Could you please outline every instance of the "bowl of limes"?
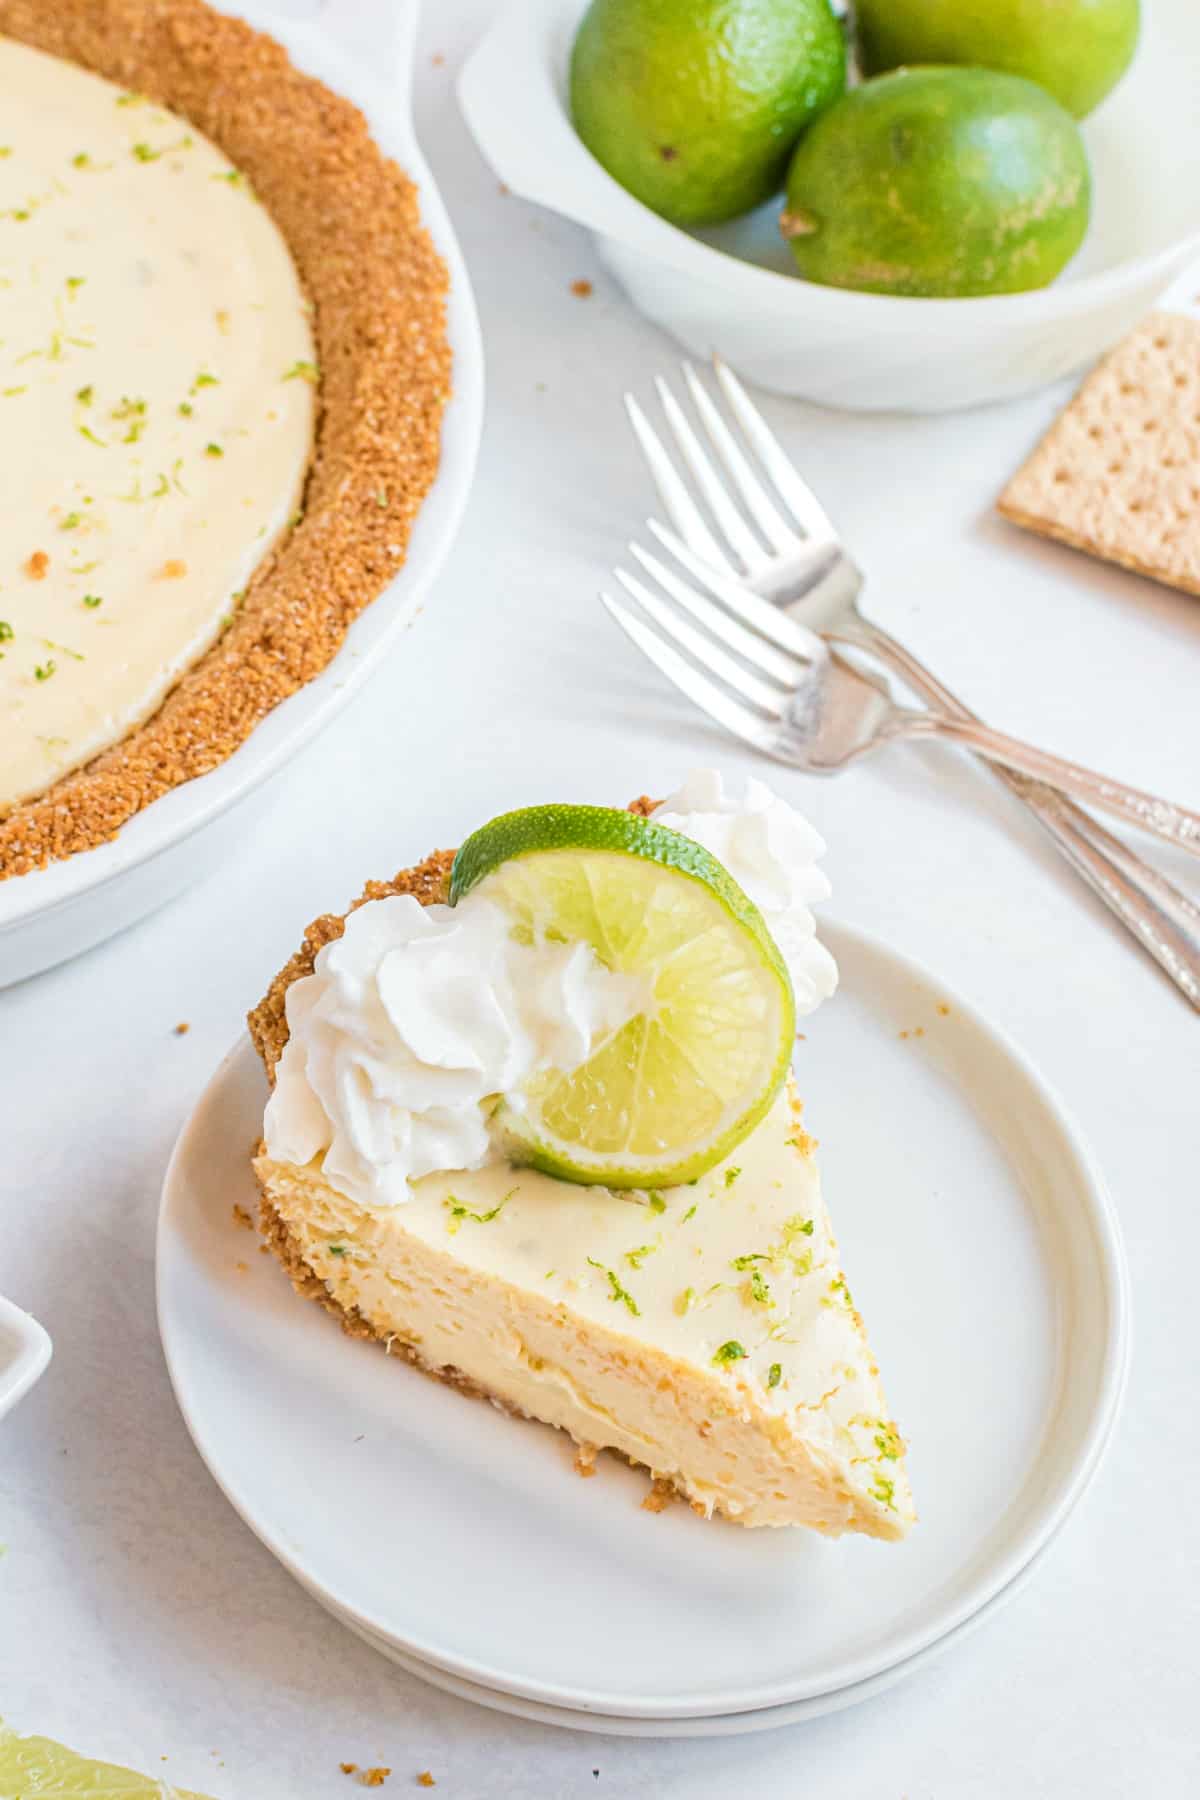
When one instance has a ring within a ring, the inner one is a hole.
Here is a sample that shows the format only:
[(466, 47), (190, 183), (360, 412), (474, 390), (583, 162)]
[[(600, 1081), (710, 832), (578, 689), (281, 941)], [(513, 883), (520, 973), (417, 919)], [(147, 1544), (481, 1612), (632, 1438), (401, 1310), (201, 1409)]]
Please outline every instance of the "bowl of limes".
[(479, 146), (507, 187), (592, 229), (602, 259), (638, 308), (700, 356), (716, 351), (762, 386), (846, 409), (936, 411), (1007, 398), (1071, 373), (1115, 343), (1200, 250), (1200, 7), (1195, 0), (859, 0), (851, 20), (837, 0), (515, 0), (478, 47), (460, 77), (460, 103)]

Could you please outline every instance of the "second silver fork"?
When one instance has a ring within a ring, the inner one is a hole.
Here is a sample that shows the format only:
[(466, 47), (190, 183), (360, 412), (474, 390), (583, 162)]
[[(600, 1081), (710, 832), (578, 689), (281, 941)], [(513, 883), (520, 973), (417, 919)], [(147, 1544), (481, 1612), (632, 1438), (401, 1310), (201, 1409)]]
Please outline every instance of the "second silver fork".
[[(977, 717), (904, 647), (865, 617), (857, 607), (863, 579), (823, 510), (730, 369), (715, 359), (717, 381), (737, 435), (690, 364), (684, 364), (685, 381), (701, 425), (717, 460), (715, 464), (664, 381), (657, 385), (669, 431), (715, 532), (636, 400), (626, 395), (630, 419), (665, 510), (680, 539), (704, 562), (831, 639), (871, 653), (944, 714), (966, 721)], [(1083, 879), (1173, 980), (1187, 999), (1200, 1011), (1200, 908), (1127, 846), (1051, 787), (1003, 769), (994, 771), (1027, 806)]]

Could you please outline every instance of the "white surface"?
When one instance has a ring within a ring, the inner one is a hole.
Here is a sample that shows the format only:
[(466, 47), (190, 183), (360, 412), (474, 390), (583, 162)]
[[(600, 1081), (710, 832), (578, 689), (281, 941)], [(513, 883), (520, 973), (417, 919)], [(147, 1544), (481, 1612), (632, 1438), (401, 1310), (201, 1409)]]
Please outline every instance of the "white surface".
[[(796, 1060), (808, 1127), (822, 1139), (824, 1185), (847, 1272), (882, 1368), (889, 1404), (906, 1438), (921, 1524), (901, 1548), (849, 1537), (833, 1546), (799, 1531), (746, 1532), (674, 1506), (659, 1518), (640, 1510), (646, 1478), (604, 1459), (591, 1483), (573, 1477), (569, 1439), (475, 1406), (347, 1337), (315, 1307), (300, 1306), (272, 1258), (250, 1257), (232, 1205), (255, 1213), (257, 1192), (244, 1150), (259, 1128), (267, 1084), (247, 1038), (225, 1060), (181, 1136), (166, 1179), (158, 1240), (158, 1316), (175, 1391), (207, 1466), (254, 1531), (319, 1598), (402, 1650), (470, 1680), (558, 1706), (643, 1718), (702, 1717), (782, 1705), (872, 1680), (955, 1629), (1011, 1582), (1056, 1530), (1093, 1473), (1116, 1409), (1126, 1358), (1125, 1274), (1107, 1198), (1086, 1154), (1033, 1073), (942, 982), (844, 927), (828, 934), (843, 977), (837, 999), (810, 1021)], [(867, 1132), (860, 1093), (841, 1078), (852, 1067), (873, 1099)], [(446, 1569), (455, 1569), (460, 1598), (445, 1606)]]
[[(168, 1383), (154, 1321), (153, 1240), (158, 1191), (172, 1142), (253, 999), (314, 914), (506, 806), (556, 797), (607, 802), (668, 784), (714, 751), (710, 733), (631, 652), (593, 598), (605, 570), (648, 507), (618, 396), (672, 363), (672, 343), (635, 316), (598, 267), (584, 233), (498, 192), (453, 107), (452, 78), (492, 10), (483, 0), (441, 0), (418, 53), (417, 124), (468, 257), (487, 332), (490, 401), (479, 475), (462, 535), (413, 632), (314, 748), (268, 791), (270, 809), (218, 871), (156, 917), (80, 960), (0, 996), (0, 1288), (39, 1316), (55, 1338), (55, 1362), (0, 1435), (0, 1702), (6, 1718), (231, 1800), (349, 1800), (340, 1759), (392, 1765), (386, 1800), (431, 1767), (438, 1800), (1043, 1800), (1192, 1800), (1198, 1783), (1195, 1598), (1200, 1582), (1200, 1437), (1194, 1429), (1196, 1272), (1200, 1265), (1196, 1018), (989, 778), (949, 750), (898, 749), (830, 782), (785, 778), (828, 840), (835, 910), (930, 964), (1018, 1040), (1060, 1092), (1095, 1151), (1121, 1217), (1131, 1267), (1137, 1339), (1123, 1420), (1102, 1474), (1016, 1600), (933, 1667), (861, 1708), (760, 1737), (690, 1744), (586, 1739), (487, 1713), (404, 1676), (322, 1613), (236, 1517), (193, 1450)], [(1182, 800), (1200, 798), (1200, 604), (1003, 527), (988, 511), (996, 492), (1066, 396), (1062, 389), (1001, 409), (929, 419), (858, 418), (768, 399), (767, 416), (810, 474), (869, 575), (868, 604), (993, 722)], [(877, 1101), (849, 1068), (828, 1077), (859, 1092), (865, 1132)], [(1194, 883), (1196, 864), (1168, 853), (1163, 866)], [(756, 767), (731, 747), (730, 770)]]
[(464, 73), (459, 92), (478, 145), (513, 192), (551, 208), (595, 232), (601, 257), (638, 307), (701, 357), (718, 350), (742, 374), (771, 389), (851, 409), (937, 411), (1014, 396), (1066, 375), (1122, 336), (1200, 244), (1200, 210), (1194, 180), (1164, 178), (1164, 170), (1194, 170), (1200, 155), (1200, 119), (1193, 98), (1200, 75), (1200, 13), (1192, 0), (1146, 0), (1141, 44), (1129, 73), (1083, 128), (1094, 179), (1092, 218), (1085, 246), (1057, 283), (1034, 293), (935, 301), (854, 293), (801, 282), (778, 230), (779, 201), (772, 200), (748, 217), (696, 234), (674, 228), (624, 191), (583, 147), (571, 124), (566, 95), (570, 47), (587, 0), (512, 0)]
[(366, 110), (381, 144), (407, 168), (423, 192), (423, 217), (452, 273), (447, 325), (455, 357), (455, 390), (443, 424), (440, 471), (415, 525), (402, 571), (379, 598), (352, 624), (340, 653), (325, 671), (274, 710), (235, 754), (207, 775), (176, 788), (130, 820), (113, 842), (0, 885), (0, 987), (30, 976), (117, 932), (193, 883), (224, 858), (232, 841), (248, 833), (259, 789), (346, 707), (410, 624), (450, 547), (470, 490), (482, 419), (483, 373), (476, 312), (453, 231), (415, 140), (405, 97), (413, 45), (412, 8), (404, 8), (401, 24), (380, 39), (379, 59), (369, 73), (358, 42), (363, 0), (345, 5), (338, 29), (318, 32), (302, 21), (277, 30), (297, 64), (333, 84)]

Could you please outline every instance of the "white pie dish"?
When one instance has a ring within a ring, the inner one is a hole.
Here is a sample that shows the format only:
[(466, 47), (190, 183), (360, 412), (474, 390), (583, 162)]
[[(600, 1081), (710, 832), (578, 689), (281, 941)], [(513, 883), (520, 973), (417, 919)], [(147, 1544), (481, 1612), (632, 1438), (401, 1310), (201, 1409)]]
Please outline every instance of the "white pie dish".
[(593, 1714), (646, 1721), (714, 1718), (813, 1701), (917, 1663), (1012, 1585), (1067, 1519), (1097, 1471), (1117, 1417), (1129, 1345), (1127, 1276), (1112, 1208), (1086, 1149), (1039, 1076), (1004, 1038), (927, 974), (869, 937), (841, 926), (826, 933), (843, 971), (843, 992), (809, 1029), (797, 1070), (852, 1282), (907, 1438), (921, 1524), (900, 1546), (849, 1538), (831, 1546), (802, 1531), (746, 1532), (672, 1508), (656, 1519), (638, 1509), (645, 1478), (605, 1460), (595, 1481), (577, 1482), (563, 1437), (468, 1401), (342, 1334), (326, 1315), (299, 1300), (232, 1213), (256, 1206), (248, 1156), (267, 1089), (244, 1040), (217, 1073), (182, 1133), (164, 1184), (156, 1260), (160, 1331), (177, 1397), (195, 1443), (229, 1499), (276, 1556), (323, 1604), (411, 1662), (574, 1715), (582, 1729)]
[(51, 1339), (37, 1320), (14, 1303), (0, 1296), (0, 1419), (13, 1408), (28, 1392), (47, 1367), (52, 1353)]
[(61, 962), (127, 927), (234, 853), (269, 794), (263, 786), (349, 702), (395, 644), (433, 581), (456, 532), (471, 484), (482, 422), (484, 358), (468, 276), (450, 223), (413, 133), (407, 99), (418, 8), (409, 5), (396, 13), (390, 45), (376, 19), (372, 37), (361, 9), (349, 4), (326, 9), (318, 25), (307, 25), (241, 7), (235, 10), (280, 41), (296, 64), (360, 105), (380, 146), (403, 167), (419, 187), (422, 219), (450, 271), (447, 325), (453, 356), (453, 395), (444, 415), (439, 472), (418, 516), (402, 571), (353, 623), (337, 656), (321, 674), (271, 712), (242, 747), (211, 773), (176, 788), (131, 819), (112, 842), (0, 884), (0, 988)]
[(509, 188), (591, 229), (601, 259), (639, 309), (701, 357), (715, 351), (762, 387), (852, 410), (941, 411), (1014, 396), (1073, 372), (1120, 339), (1200, 246), (1200, 202), (1184, 174), (1200, 160), (1200, 117), (1193, 100), (1200, 77), (1200, 11), (1191, 0), (1160, 0), (1143, 11), (1143, 41), (1126, 79), (1083, 128), (1095, 176), (1094, 222), (1083, 250), (1057, 284), (1032, 293), (958, 300), (896, 298), (820, 287), (797, 279), (776, 226), (778, 203), (715, 230), (690, 235), (655, 215), (610, 178), (577, 138), (566, 105), (566, 74), (573, 35), (587, 0), (513, 0), (474, 53), (459, 82), (460, 105), (480, 149)]

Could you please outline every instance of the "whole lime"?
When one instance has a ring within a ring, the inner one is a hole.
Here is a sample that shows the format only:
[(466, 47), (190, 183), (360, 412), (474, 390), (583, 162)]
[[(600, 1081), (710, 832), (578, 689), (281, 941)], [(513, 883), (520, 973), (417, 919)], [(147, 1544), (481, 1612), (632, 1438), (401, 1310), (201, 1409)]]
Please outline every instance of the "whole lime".
[(844, 91), (846, 70), (845, 39), (827, 0), (593, 0), (575, 39), (570, 72), (570, 103), (576, 129), (588, 149), (618, 182), (656, 212), (679, 225), (713, 224), (749, 210), (778, 190), (795, 140), (812, 119)]
[(1017, 77), (981, 69), (933, 67), (901, 70), (866, 81), (822, 116), (797, 147), (788, 175), (787, 206), (781, 222), (801, 275), (815, 283), (893, 295), (965, 296), (1015, 292), (1045, 286), (1063, 269), (1086, 234), (1090, 207), (1090, 172), (1079, 130), (1067, 112), (1041, 88)]
[(913, 64), (967, 64), (1018, 74), (1040, 84), (1076, 117), (1084, 117), (1108, 94), (1126, 70), (1136, 50), (1139, 27), (1139, 0), (858, 0), (857, 13), (862, 61), (868, 74)]

